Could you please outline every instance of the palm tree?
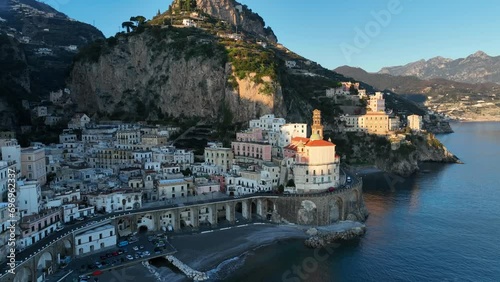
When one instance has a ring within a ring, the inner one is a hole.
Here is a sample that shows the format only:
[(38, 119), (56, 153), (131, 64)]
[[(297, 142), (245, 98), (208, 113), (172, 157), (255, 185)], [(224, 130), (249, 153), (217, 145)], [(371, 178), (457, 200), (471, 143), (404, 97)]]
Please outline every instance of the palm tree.
[(122, 28), (126, 28), (127, 29), (127, 33), (128, 33), (132, 30), (130, 29), (134, 29), (135, 27), (134, 23), (131, 21), (127, 21), (122, 23)]
[(146, 18), (143, 16), (139, 16), (141, 15), (134, 17), (136, 18), (137, 24), (138, 26), (144, 24), (146, 22)]

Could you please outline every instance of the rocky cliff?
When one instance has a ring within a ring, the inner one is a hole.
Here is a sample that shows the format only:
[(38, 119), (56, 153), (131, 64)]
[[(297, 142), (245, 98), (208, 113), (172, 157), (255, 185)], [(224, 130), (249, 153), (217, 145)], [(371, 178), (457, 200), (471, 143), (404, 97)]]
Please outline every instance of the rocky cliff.
[[(196, 6), (192, 9), (198, 9), (211, 16), (229, 23), (234, 26), (238, 26), (240, 30), (258, 37), (260, 37), (274, 43), (277, 43), (277, 38), (271, 28), (266, 26), (264, 20), (245, 5), (243, 5), (233, 0), (196, 0)], [(171, 7), (178, 8), (184, 8), (186, 0), (176, 0)]]
[(458, 158), (447, 150), (445, 146), (431, 133), (418, 132), (420, 133), (400, 133), (398, 141), (389, 142), (385, 137), (365, 134), (363, 133), (347, 133), (334, 135), (332, 139), (337, 146), (337, 151), (345, 164), (356, 166), (373, 166), (383, 171), (396, 174), (402, 176), (408, 176), (419, 170), (419, 163), (426, 162), (461, 163)]
[[(282, 116), (286, 115), (281, 87), (269, 77), (262, 77), (262, 83), (251, 78), (253, 74), (241, 77), (233, 77), (233, 67), (224, 48), (215, 37), (200, 30), (194, 29), (151, 27), (140, 33), (129, 34), (109, 39), (105, 42), (98, 42), (84, 50), (77, 58), (70, 75), (69, 83), (74, 101), (78, 104), (79, 110), (112, 118), (157, 120), (166, 117), (202, 117), (213, 121), (218, 118), (223, 110), (230, 110), (235, 122), (248, 120), (262, 114), (273, 113)], [(266, 82), (275, 85), (271, 93), (262, 93), (262, 87)]]
[(22, 111), (21, 100), (39, 101), (48, 96), (49, 92), (64, 88), (66, 75), (78, 48), (95, 40), (104, 37), (100, 31), (90, 25), (78, 22), (57, 11), (48, 5), (34, 0), (3, 0), (0, 4), (0, 104), (4, 105), (0, 108), (0, 116), (1, 126), (6, 129), (15, 129), (21, 124), (30, 124), (29, 113)]
[(375, 163), (379, 169), (399, 175), (404, 177), (409, 176), (419, 170), (419, 162), (426, 162), (455, 163), (461, 163), (458, 157), (449, 152), (445, 146), (432, 134), (420, 134), (411, 135), (407, 143), (402, 145), (396, 150), (391, 150), (386, 158), (378, 158)]

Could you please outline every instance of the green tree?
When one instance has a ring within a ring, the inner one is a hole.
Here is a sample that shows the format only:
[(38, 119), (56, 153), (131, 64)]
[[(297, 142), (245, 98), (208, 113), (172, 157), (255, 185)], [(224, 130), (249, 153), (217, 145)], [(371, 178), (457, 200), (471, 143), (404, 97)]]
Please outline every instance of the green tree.
[(286, 186), (289, 187), (295, 187), (295, 184), (293, 179), (292, 179), (288, 180), (288, 181)]
[(139, 16), (141, 15), (135, 17), (137, 22), (137, 26), (144, 24), (146, 22), (146, 18), (143, 16)]
[(131, 21), (127, 21), (122, 23), (122, 28), (126, 28), (127, 32), (128, 33), (135, 28), (135, 26), (133, 22)]
[(187, 176), (191, 176), (192, 174), (192, 172), (190, 168), (186, 168), (186, 169), (181, 171), (183, 175), (187, 177)]

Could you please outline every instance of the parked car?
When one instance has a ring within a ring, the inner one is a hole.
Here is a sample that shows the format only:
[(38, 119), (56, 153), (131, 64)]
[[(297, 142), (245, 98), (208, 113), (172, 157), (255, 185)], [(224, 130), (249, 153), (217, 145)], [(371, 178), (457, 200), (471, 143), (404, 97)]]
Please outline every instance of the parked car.
[(332, 192), (336, 190), (336, 188), (334, 187), (329, 187), (328, 190), (330, 192)]
[(139, 249), (139, 247), (138, 246), (134, 246), (133, 249), (134, 251), (138, 251)]
[(349, 176), (347, 176), (347, 182), (350, 183), (351, 181), (351, 177)]
[(129, 260), (133, 260), (134, 259), (131, 255), (127, 255), (126, 258)]
[(84, 219), (83, 217), (79, 217), (77, 218), (76, 219), (76, 220), (81, 221), (85, 220)]
[(142, 245), (139, 246), (140, 249), (144, 249), (144, 246)]
[(60, 225), (62, 226), (58, 226), (56, 229), (56, 231), (62, 231), (64, 228), (64, 226)]

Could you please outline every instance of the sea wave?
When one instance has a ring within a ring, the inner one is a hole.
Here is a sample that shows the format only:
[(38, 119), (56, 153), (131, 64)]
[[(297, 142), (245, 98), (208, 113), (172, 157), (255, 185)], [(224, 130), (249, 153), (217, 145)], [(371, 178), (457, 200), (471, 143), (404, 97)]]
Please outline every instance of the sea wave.
[(248, 251), (250, 252), (246, 252), (239, 256), (228, 259), (222, 262), (215, 268), (211, 270), (207, 271), (207, 273), (210, 278), (209, 282), (223, 281), (229, 277), (233, 273), (238, 269), (244, 266), (246, 258), (251, 255), (255, 253)]

